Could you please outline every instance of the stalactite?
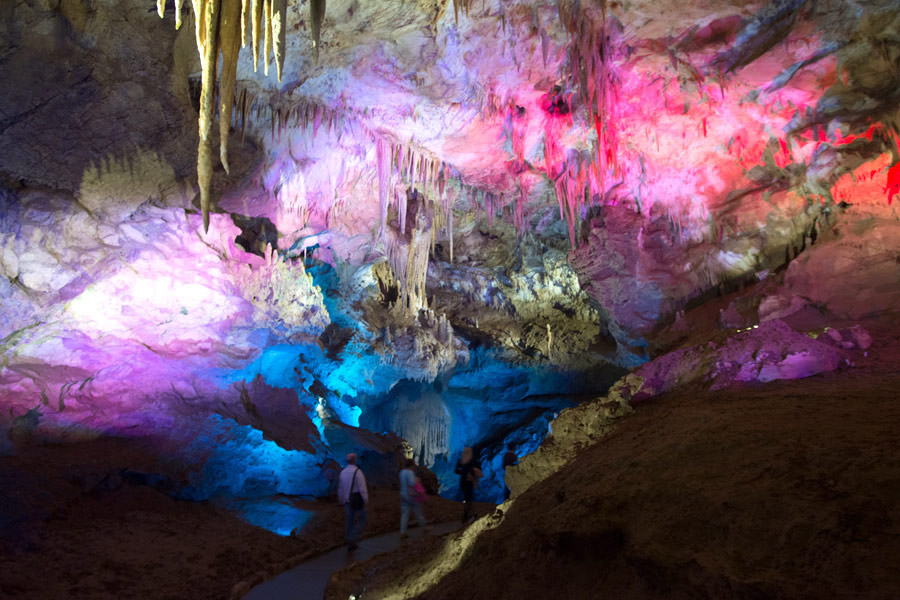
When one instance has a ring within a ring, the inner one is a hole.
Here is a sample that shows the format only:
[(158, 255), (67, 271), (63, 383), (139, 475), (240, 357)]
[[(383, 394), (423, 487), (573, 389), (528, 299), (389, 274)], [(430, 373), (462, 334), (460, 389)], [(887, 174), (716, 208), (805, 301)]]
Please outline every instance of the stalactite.
[[(598, 141), (596, 152), (596, 165), (586, 166), (580, 156), (574, 165), (569, 165), (568, 157), (561, 177), (566, 181), (558, 182), (557, 190), (565, 189), (560, 212), (568, 212), (570, 232), (574, 232), (574, 220), (583, 208), (585, 201), (584, 194), (580, 190), (587, 189), (589, 200), (596, 196), (604, 199), (606, 192), (606, 179), (619, 176), (619, 146), (616, 126), (618, 95), (618, 81), (612, 60), (613, 49), (610, 41), (613, 30), (608, 21), (606, 0), (599, 0), (601, 20), (596, 26), (577, 0), (558, 0), (559, 19), (569, 35), (569, 45), (567, 55), (569, 86), (577, 90), (595, 128)], [(557, 156), (552, 147), (555, 142), (547, 135), (545, 157)], [(548, 171), (548, 176), (554, 179), (553, 171)], [(577, 240), (572, 239), (573, 247)]]
[(437, 228), (437, 223), (435, 226), (431, 227), (430, 232), (429, 253), (432, 257), (434, 256), (435, 240), (435, 232)]
[(242, 0), (241, 11), (241, 48), (246, 47), (248, 40), (248, 31), (250, 31), (251, 25), (251, 13), (252, 5), (251, 0)]
[(314, 59), (316, 66), (318, 63), (321, 25), (324, 19), (326, 8), (326, 0), (309, 0), (310, 12), (310, 29), (311, 33)]
[(450, 264), (452, 265), (454, 261), (454, 252), (453, 229), (453, 212), (451, 207), (448, 218), (449, 220), (449, 242)]
[(210, 195), (209, 191), (212, 174), (212, 123), (214, 116), (215, 83), (217, 60), (217, 47), (216, 43), (220, 8), (220, 0), (205, 0), (201, 4), (204, 37), (198, 39), (198, 45), (202, 40), (202, 88), (199, 124), (198, 171), (198, 180), (200, 188), (204, 230), (208, 230), (209, 221)]
[(272, 49), (272, 6), (273, 0), (263, 0), (263, 10), (264, 20), (263, 24), (264, 32), (264, 48), (263, 61), (264, 75), (268, 76), (269, 57)]
[[(220, 137), (220, 156), (224, 169), (228, 172), (227, 142), (234, 108), (236, 68), (240, 47), (244, 47), (248, 40), (247, 30), (251, 30), (254, 71), (258, 66), (260, 39), (260, 26), (264, 27), (264, 70), (268, 75), (268, 57), (273, 47), (279, 82), (281, 81), (286, 50), (287, 0), (193, 0), (195, 19), (195, 35), (202, 68), (197, 169), (204, 229), (208, 229), (212, 170), (211, 132), (215, 109), (217, 58), (220, 51), (224, 57), (219, 91)], [(316, 17), (314, 25), (314, 49), (317, 60), (319, 31), (325, 8), (325, 0), (311, 0), (311, 9)], [(246, 124), (248, 108), (251, 104), (246, 93), (241, 93), (238, 103), (242, 125), (242, 140)], [(176, 28), (180, 28), (183, 0), (175, 0)], [(157, 0), (157, 13), (163, 18), (166, 0)], [(286, 125), (286, 115), (278, 113), (279, 130)]]
[(378, 179), (378, 187), (380, 214), (380, 221), (378, 239), (383, 239), (388, 213), (388, 191), (390, 187), (390, 171), (391, 167), (389, 161), (391, 157), (388, 150), (386, 141), (380, 138), (376, 139), (376, 167)]
[(251, 43), (253, 47), (253, 72), (255, 73), (259, 64), (259, 46), (261, 30), (263, 26), (263, 4), (264, 0), (251, 0), (250, 11), (251, 29), (253, 33), (253, 39)]
[(226, 173), (230, 173), (228, 158), (228, 143), (234, 99), (236, 74), (240, 40), (239, 31), (241, 22), (240, 17), (240, 0), (222, 0), (219, 28), (219, 44), (222, 54), (222, 69), (219, 87), (220, 158)]
[(400, 228), (401, 234), (405, 236), (406, 232), (407, 201), (407, 195), (405, 192), (399, 194), (399, 208)]
[(274, 0), (273, 4), (271, 22), (272, 20), (272, 35), (274, 42), (274, 52), (277, 70), (277, 77), (279, 84), (282, 80), (282, 74), (285, 56), (286, 48), (287, 16), (287, 0)]
[(321, 122), (324, 109), (320, 106), (316, 105), (314, 110), (313, 121), (313, 138), (317, 135)]
[[(198, 48), (199, 57), (201, 62), (201, 70), (205, 60), (206, 21), (205, 17), (206, 11), (206, 3), (210, 0), (193, 0), (193, 4), (195, 15), (195, 37)], [(201, 93), (202, 96), (202, 88)]]
[(182, 9), (184, 0), (175, 0), (175, 6), (176, 26), (176, 30), (179, 30), (182, 24)]
[(444, 195), (443, 184), (441, 180), (441, 176), (444, 163), (436, 160), (433, 161), (434, 171), (433, 176), (434, 188), (433, 192), (443, 203)]

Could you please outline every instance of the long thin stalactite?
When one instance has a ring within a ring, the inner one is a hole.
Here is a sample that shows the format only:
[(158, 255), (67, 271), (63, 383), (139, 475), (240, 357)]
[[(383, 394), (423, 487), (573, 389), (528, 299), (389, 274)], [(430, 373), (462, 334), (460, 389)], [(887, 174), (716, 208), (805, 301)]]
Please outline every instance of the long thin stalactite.
[[(220, 160), (227, 173), (231, 171), (228, 158), (228, 140), (233, 114), (237, 66), (240, 50), (250, 43), (252, 49), (254, 69), (258, 66), (260, 45), (263, 49), (264, 72), (268, 74), (269, 56), (274, 55), (279, 83), (282, 78), (286, 47), (287, 19), (287, 0), (193, 0), (196, 40), (201, 63), (201, 91), (197, 169), (204, 230), (209, 230), (210, 190), (213, 167), (212, 133), (216, 107), (217, 72), (218, 58), (222, 54), (222, 67), (218, 88)], [(312, 26), (314, 56), (318, 59), (320, 27), (325, 13), (325, 0), (311, 0), (310, 9), (313, 20)], [(175, 0), (176, 29), (182, 25), (181, 14), (183, 0)], [(164, 18), (166, 0), (157, 0), (157, 13)]]

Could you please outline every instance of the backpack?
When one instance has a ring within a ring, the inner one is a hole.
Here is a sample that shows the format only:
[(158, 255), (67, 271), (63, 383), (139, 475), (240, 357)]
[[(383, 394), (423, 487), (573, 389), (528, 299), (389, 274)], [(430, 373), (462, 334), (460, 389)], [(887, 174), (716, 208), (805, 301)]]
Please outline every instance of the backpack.
[(353, 492), (353, 487), (357, 473), (359, 472), (358, 466), (354, 473), (350, 488), (351, 492), (349, 498), (349, 505), (351, 509), (356, 510), (360, 510), (365, 507), (365, 503), (362, 494), (359, 492)]

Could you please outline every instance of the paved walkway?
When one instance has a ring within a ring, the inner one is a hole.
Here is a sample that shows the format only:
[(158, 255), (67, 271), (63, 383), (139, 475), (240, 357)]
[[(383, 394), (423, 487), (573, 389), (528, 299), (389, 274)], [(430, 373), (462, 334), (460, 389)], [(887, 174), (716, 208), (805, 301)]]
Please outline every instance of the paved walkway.
[[(323, 598), (326, 586), (332, 573), (354, 562), (366, 560), (376, 555), (396, 549), (403, 542), (398, 531), (393, 533), (361, 540), (358, 549), (351, 553), (344, 546), (301, 564), (255, 587), (242, 600), (319, 600)], [(460, 522), (437, 523), (428, 535), (443, 535), (453, 531), (460, 527)], [(417, 527), (410, 529), (409, 541), (415, 541), (423, 535), (422, 530)]]

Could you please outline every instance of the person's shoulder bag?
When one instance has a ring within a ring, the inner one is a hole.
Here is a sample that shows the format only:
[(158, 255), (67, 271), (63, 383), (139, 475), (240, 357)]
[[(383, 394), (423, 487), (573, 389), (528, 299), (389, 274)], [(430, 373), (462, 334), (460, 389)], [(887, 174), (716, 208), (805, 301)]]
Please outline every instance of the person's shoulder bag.
[(360, 510), (365, 507), (365, 503), (363, 497), (361, 493), (357, 491), (356, 492), (352, 491), (355, 483), (355, 479), (360, 469), (357, 467), (352, 479), (350, 488), (351, 492), (349, 498), (349, 504), (351, 509), (356, 510)]

